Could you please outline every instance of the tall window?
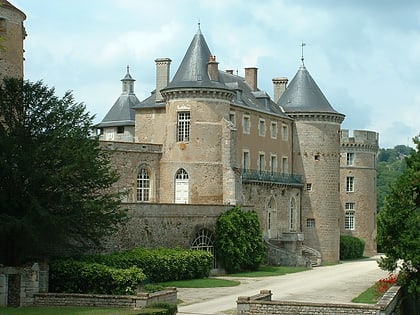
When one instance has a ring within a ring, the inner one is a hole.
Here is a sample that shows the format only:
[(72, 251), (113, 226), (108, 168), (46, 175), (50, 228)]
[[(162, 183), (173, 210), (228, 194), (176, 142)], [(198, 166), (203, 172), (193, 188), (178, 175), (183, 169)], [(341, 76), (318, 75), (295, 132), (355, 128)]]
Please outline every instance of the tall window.
[(346, 191), (349, 192), (354, 192), (354, 177), (350, 176), (349, 176), (347, 177), (346, 178)]
[(271, 155), (270, 161), (271, 173), (273, 174), (277, 172), (277, 156), (275, 155)]
[(288, 130), (287, 125), (282, 125), (282, 140), (287, 141), (288, 139)]
[(282, 168), (282, 173), (287, 174), (288, 172), (288, 161), (287, 157), (283, 157), (282, 160), (282, 166), (281, 164)]
[(347, 152), (346, 158), (346, 162), (347, 166), (353, 166), (354, 164), (354, 153), (352, 152)]
[(290, 209), (289, 221), (289, 225), (290, 231), (295, 231), (296, 229), (297, 218), (296, 211), (296, 201), (294, 197), (292, 197), (290, 201)]
[(345, 206), (346, 211), (345, 212), (345, 229), (348, 230), (354, 230), (355, 228), (355, 218), (354, 203), (346, 203)]
[(265, 155), (264, 153), (260, 153), (258, 159), (258, 170), (261, 171), (259, 172), (264, 171), (265, 167)]
[(243, 157), (242, 166), (244, 170), (249, 169), (250, 165), (249, 151), (243, 151)]
[(188, 142), (190, 139), (190, 112), (178, 112), (177, 129), (177, 141), (180, 142)]
[(259, 122), (259, 135), (261, 136), (265, 136), (266, 130), (265, 120), (264, 119), (260, 119)]
[(236, 119), (235, 112), (233, 111), (231, 111), (229, 115), (229, 120), (234, 124), (232, 125), (236, 125)]
[(277, 139), (277, 122), (273, 121), (271, 122), (270, 135), (272, 139)]
[(149, 173), (146, 169), (142, 168), (139, 172), (137, 178), (137, 201), (141, 202), (145, 202), (149, 201), (150, 189), (150, 178)]
[(243, 126), (243, 133), (248, 134), (250, 133), (250, 119), (249, 115), (244, 115), (243, 118), (243, 122), (242, 120)]

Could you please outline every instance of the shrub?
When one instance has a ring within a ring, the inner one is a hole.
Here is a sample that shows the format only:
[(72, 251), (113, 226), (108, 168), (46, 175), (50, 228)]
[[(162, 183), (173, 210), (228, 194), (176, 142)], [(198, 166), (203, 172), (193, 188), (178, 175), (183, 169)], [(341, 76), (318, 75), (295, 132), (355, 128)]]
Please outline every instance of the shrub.
[(353, 236), (347, 235), (341, 235), (340, 238), (340, 259), (342, 260), (351, 259), (362, 258), (364, 250), (365, 244), (364, 240), (358, 238)]
[(146, 277), (140, 268), (134, 266), (124, 269), (120, 269), (107, 266), (101, 264), (68, 259), (66, 260), (59, 260), (53, 261), (50, 265), (50, 291), (55, 292), (81, 293), (104, 294), (114, 294), (118, 295), (125, 294), (135, 294), (139, 285), (146, 280)]
[(166, 248), (154, 249), (137, 248), (132, 250), (106, 255), (90, 255), (83, 258), (84, 260), (98, 263), (117, 268), (127, 268), (134, 266), (141, 268), (151, 282), (160, 282), (180, 280), (203, 278), (208, 276), (213, 265), (213, 257), (211, 253), (204, 251), (184, 249), (164, 249)]
[(218, 253), (226, 271), (233, 272), (244, 270), (256, 270), (265, 258), (265, 251), (258, 216), (255, 211), (243, 211), (237, 206), (220, 215), (216, 224), (216, 245), (218, 249)]
[(138, 314), (139, 315), (173, 315), (177, 314), (177, 305), (173, 304), (160, 302), (161, 303), (156, 303), (152, 304), (146, 308), (141, 310)]

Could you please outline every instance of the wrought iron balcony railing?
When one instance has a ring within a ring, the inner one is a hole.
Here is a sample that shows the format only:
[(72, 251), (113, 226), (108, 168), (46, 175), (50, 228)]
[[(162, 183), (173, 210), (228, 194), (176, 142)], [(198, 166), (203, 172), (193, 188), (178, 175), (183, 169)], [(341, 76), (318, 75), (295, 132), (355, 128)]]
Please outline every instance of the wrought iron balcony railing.
[(300, 175), (283, 173), (279, 173), (267, 171), (263, 171), (247, 169), (240, 169), (242, 180), (244, 182), (264, 182), (276, 184), (298, 185), (302, 185), (302, 176)]

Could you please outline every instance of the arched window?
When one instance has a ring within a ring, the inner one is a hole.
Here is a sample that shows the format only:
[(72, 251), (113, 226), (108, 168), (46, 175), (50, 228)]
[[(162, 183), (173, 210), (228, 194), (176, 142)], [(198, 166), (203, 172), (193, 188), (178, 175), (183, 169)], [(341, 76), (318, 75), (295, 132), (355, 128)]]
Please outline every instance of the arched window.
[(137, 201), (142, 202), (146, 202), (150, 200), (150, 177), (149, 172), (146, 168), (141, 168), (137, 176)]
[(290, 201), (289, 216), (289, 227), (290, 231), (296, 231), (297, 223), (297, 216), (296, 201), (294, 197), (292, 197)]
[(182, 168), (181, 168), (176, 172), (175, 179), (175, 203), (188, 203), (189, 199), (189, 177), (187, 172)]
[(207, 252), (213, 253), (212, 254), (214, 258), (213, 264), (213, 268), (216, 268), (216, 264), (214, 242), (214, 236), (212, 232), (206, 229), (200, 229), (196, 234), (191, 246), (191, 249), (209, 251)]

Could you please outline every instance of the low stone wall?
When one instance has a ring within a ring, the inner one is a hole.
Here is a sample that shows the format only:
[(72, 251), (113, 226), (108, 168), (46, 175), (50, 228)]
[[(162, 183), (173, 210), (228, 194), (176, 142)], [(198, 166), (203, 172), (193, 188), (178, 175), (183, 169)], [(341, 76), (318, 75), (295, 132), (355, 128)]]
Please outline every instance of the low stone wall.
[(177, 288), (166, 288), (168, 289), (153, 293), (140, 293), (136, 296), (114, 295), (84, 294), (56, 293), (39, 293), (34, 295), (34, 306), (87, 306), (110, 307), (133, 308), (143, 308), (154, 303), (161, 302), (176, 304), (177, 302)]
[(367, 304), (360, 304), (352, 303), (344, 304), (322, 303), (301, 302), (281, 301), (271, 301), (272, 294), (270, 290), (263, 290), (257, 295), (249, 297), (243, 296), (238, 298), (237, 303), (237, 315), (279, 314), (284, 315), (292, 315), (296, 314), (305, 315), (312, 315), (316, 314), (329, 315), (337, 315), (341, 314), (352, 315), (394, 315), (398, 314), (396, 311), (400, 294), (400, 286), (392, 286), (379, 302), (373, 305)]

